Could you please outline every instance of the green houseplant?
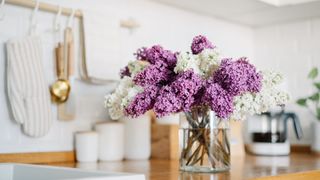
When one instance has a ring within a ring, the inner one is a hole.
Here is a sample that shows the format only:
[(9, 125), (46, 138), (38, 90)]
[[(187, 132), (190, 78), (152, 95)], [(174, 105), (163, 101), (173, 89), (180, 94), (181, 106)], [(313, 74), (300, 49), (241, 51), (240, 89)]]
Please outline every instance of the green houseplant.
[(314, 67), (309, 73), (308, 78), (311, 79), (316, 90), (315, 91), (313, 94), (304, 98), (301, 98), (297, 100), (297, 104), (303, 107), (304, 107), (308, 108), (315, 117), (320, 121), (320, 84), (320, 80), (317, 80), (317, 79), (319, 72), (317, 67)]
[(313, 122), (311, 127), (312, 131), (312, 142), (311, 147), (313, 151), (320, 152), (320, 86), (319, 71), (317, 67), (313, 67), (315, 68), (312, 68), (308, 75), (308, 77), (312, 82), (313, 86), (315, 90), (312, 94), (306, 97), (298, 99), (296, 102), (299, 105), (308, 109), (317, 120)]

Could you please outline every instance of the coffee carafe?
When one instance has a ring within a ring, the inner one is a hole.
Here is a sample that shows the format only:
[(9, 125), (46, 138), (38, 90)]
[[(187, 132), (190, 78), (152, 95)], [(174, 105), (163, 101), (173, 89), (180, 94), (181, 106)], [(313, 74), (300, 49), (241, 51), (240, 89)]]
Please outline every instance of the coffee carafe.
[(297, 139), (301, 139), (303, 134), (302, 135), (302, 130), (298, 116), (294, 113), (290, 112), (285, 112), (283, 109), (279, 112), (273, 113), (269, 112), (261, 114), (258, 118), (256, 123), (257, 123), (259, 127), (251, 133), (251, 142), (248, 147), (248, 149), (251, 153), (259, 155), (288, 155), (290, 152), (290, 144), (288, 138), (288, 123), (290, 119), (292, 122), (294, 131)]

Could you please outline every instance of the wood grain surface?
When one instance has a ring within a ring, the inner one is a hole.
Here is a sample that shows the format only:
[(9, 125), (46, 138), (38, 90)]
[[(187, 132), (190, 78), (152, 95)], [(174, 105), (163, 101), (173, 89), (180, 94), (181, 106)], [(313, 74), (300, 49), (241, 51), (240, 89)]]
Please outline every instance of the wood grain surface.
[(151, 143), (152, 143), (151, 150), (151, 158), (158, 159), (179, 159), (179, 141), (178, 132), (179, 126), (177, 125), (168, 125), (152, 124), (152, 128)]
[(317, 171), (309, 171), (297, 173), (286, 174), (277, 176), (273, 176), (257, 178), (253, 179), (254, 180), (316, 180), (320, 179), (320, 170), (315, 170)]
[(27, 153), (20, 153), (4, 154), (0, 154), (0, 162), (6, 162), (25, 163), (48, 163), (67, 162), (75, 162), (75, 152), (73, 151), (67, 151), (63, 152), (47, 152)]
[(273, 180), (277, 179), (284, 180), (315, 180), (320, 179), (320, 161), (320, 157), (308, 153), (304, 154), (300, 153), (287, 156), (272, 157), (268, 156), (254, 156), (250, 155), (242, 156), (232, 156), (232, 166), (230, 172), (205, 174), (201, 173), (188, 173), (179, 171), (179, 162), (176, 160), (165, 160), (135, 161), (108, 162), (90, 163), (58, 163), (50, 164), (48, 165), (80, 168), (84, 169), (104, 171), (125, 172), (140, 173), (145, 174), (147, 179), (154, 180), (244, 180), (250, 179), (261, 180)]

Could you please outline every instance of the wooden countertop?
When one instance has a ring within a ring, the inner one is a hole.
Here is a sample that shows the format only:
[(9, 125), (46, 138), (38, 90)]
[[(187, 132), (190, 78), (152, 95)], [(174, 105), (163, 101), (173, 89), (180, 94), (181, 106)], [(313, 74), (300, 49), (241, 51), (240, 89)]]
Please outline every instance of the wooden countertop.
[[(48, 164), (54, 166), (73, 167), (85, 169), (105, 171), (125, 172), (140, 173), (145, 174), (147, 179), (154, 180), (208, 180), (229, 180), (254, 179), (269, 176), (285, 175), (279, 179), (287, 179), (286, 174), (290, 180), (296, 179), (294, 177), (301, 177), (305, 179), (310, 179), (311, 176), (314, 179), (320, 179), (320, 157), (306, 153), (307, 154), (298, 153), (288, 156), (272, 157), (247, 155), (243, 157), (232, 157), (232, 166), (230, 172), (211, 174), (200, 174), (179, 172), (178, 165), (178, 161), (159, 160), (139, 161), (108, 162), (90, 163), (62, 163)], [(278, 179), (278, 178), (271, 177), (266, 179)], [(292, 173), (300, 173), (296, 175), (289, 175)], [(313, 172), (306, 173), (311, 170)]]

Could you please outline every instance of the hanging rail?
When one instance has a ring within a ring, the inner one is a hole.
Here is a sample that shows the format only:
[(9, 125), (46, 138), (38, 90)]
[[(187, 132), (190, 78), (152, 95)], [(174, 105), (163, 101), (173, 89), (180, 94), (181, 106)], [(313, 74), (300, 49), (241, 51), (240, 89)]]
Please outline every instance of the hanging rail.
[[(20, 6), (33, 9), (35, 7), (36, 3), (36, 1), (32, 0), (6, 0), (5, 3), (13, 5)], [(40, 10), (57, 14), (59, 10), (59, 6), (58, 5), (54, 5), (44, 2), (40, 2), (39, 5), (39, 10)], [(121, 20), (120, 25), (121, 27), (131, 29), (138, 27), (139, 27), (139, 24), (133, 20), (131, 19), (127, 19), (129, 20)], [(64, 8), (63, 6), (61, 13), (62, 14), (68, 16), (70, 16), (72, 12), (72, 9), (70, 8)], [(78, 9), (75, 13), (75, 17), (80, 18), (82, 18), (82, 11)]]

